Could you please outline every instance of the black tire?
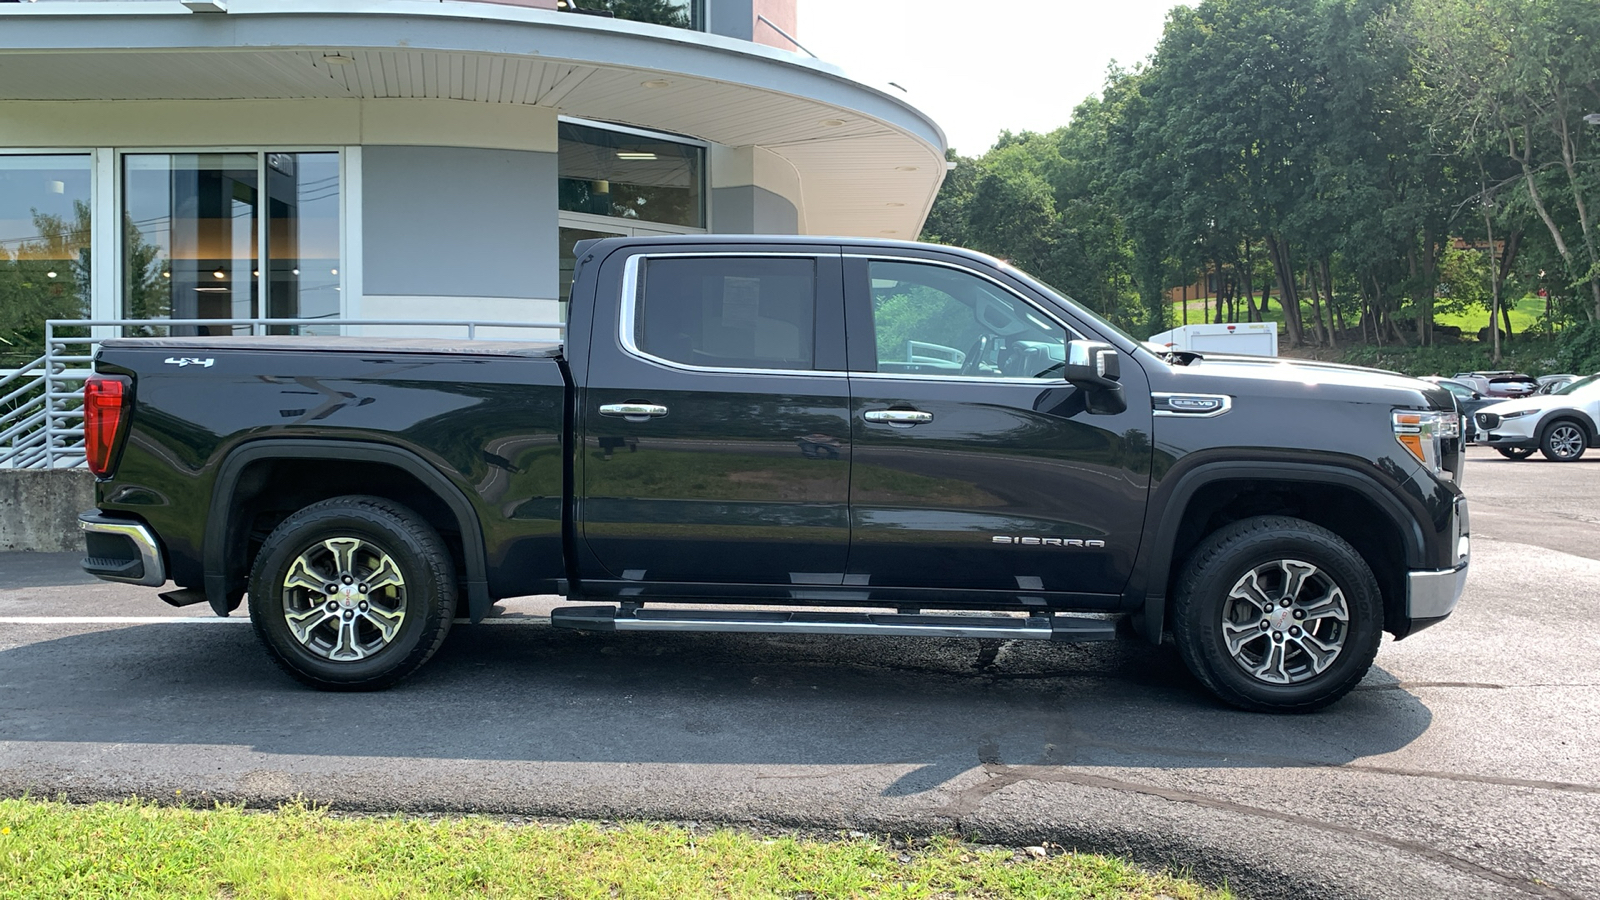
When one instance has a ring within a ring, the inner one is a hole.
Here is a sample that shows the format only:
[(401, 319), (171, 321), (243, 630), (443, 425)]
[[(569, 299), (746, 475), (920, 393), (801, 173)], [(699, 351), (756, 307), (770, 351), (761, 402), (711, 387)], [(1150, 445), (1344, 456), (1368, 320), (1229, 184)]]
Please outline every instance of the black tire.
[(1547, 460), (1559, 462), (1569, 462), (1579, 460), (1587, 450), (1588, 442), (1587, 432), (1582, 423), (1572, 419), (1560, 419), (1547, 424), (1541, 432), (1539, 447), (1541, 453)]
[(1309, 712), (1329, 705), (1353, 689), (1372, 665), (1382, 636), (1383, 604), (1378, 585), (1366, 562), (1349, 543), (1325, 528), (1291, 517), (1263, 516), (1238, 521), (1208, 536), (1192, 551), (1179, 578), (1172, 608), (1174, 640), (1187, 667), (1206, 688), (1225, 702), (1245, 710), (1268, 712)]
[(248, 595), (252, 626), (276, 663), (295, 679), (318, 689), (341, 691), (376, 690), (389, 687), (421, 667), (441, 645), (453, 622), (457, 595), (454, 563), (445, 545), (434, 529), (408, 508), (383, 498), (347, 495), (320, 502), (297, 511), (275, 528), (260, 550), (250, 575)]
[(1495, 448), (1498, 453), (1509, 460), (1518, 461), (1527, 459), (1534, 451), (1530, 448), (1502, 447)]

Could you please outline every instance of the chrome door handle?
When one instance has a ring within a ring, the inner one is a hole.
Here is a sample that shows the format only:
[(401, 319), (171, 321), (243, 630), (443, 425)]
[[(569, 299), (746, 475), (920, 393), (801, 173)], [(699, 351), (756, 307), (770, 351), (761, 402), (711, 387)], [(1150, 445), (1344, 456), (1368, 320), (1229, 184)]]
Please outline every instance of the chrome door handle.
[(599, 412), (602, 416), (617, 417), (623, 417), (631, 421), (644, 421), (650, 418), (666, 416), (669, 409), (663, 405), (644, 403), (616, 403), (600, 405)]
[(867, 410), (863, 414), (863, 420), (871, 423), (888, 424), (902, 427), (933, 422), (934, 415), (929, 412), (914, 410), (892, 409)]

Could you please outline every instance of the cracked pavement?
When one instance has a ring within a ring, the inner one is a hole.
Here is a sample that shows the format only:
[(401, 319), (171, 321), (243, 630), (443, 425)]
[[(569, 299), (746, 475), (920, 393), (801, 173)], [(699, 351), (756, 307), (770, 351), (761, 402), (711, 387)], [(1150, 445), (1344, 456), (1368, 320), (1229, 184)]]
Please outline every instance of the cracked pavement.
[(68, 554), (0, 554), (0, 794), (99, 799), (130, 796), (208, 798), (268, 806), (298, 796), (350, 810), (631, 818), (900, 833), (960, 832), (981, 840), (1113, 852), (1230, 887), (1242, 897), (1467, 898), (1600, 897), (1600, 752), (1593, 737), (1600, 707), (1600, 633), (1593, 628), (1600, 591), (1600, 453), (1576, 463), (1510, 462), (1475, 448), (1464, 482), (1473, 506), (1474, 572), (1453, 618), (1400, 643), (1386, 637), (1372, 672), (1351, 696), (1319, 714), (1277, 718), (1224, 709), (1189, 679), (1171, 646), (990, 644), (962, 640), (563, 632), (544, 624), (551, 598), (508, 600), (492, 623), (455, 630), (433, 662), (398, 688), (379, 694), (326, 694), (303, 689), (273, 668), (243, 619), (172, 622), (63, 620), (55, 617), (192, 617), (205, 608), (168, 609), (151, 590), (93, 582)]

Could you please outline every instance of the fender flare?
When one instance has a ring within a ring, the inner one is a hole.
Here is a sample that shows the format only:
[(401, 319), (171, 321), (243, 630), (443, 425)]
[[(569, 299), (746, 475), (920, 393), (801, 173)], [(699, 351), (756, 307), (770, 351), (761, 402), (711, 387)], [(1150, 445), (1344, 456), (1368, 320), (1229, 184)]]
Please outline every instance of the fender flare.
[(1148, 640), (1159, 645), (1162, 640), (1168, 584), (1174, 564), (1173, 550), (1182, 521), (1195, 494), (1208, 485), (1225, 481), (1312, 483), (1347, 488), (1370, 501), (1394, 523), (1404, 542), (1404, 554), (1408, 568), (1426, 568), (1427, 540), (1419, 520), (1394, 493), (1384, 488), (1378, 480), (1366, 473), (1340, 464), (1282, 460), (1200, 462), (1163, 482), (1152, 496), (1147, 515), (1147, 538), (1141, 545), (1149, 550), (1136, 564), (1135, 571), (1146, 575), (1142, 583), (1130, 585), (1125, 605), (1136, 612), (1134, 620), (1139, 632)]
[(284, 438), (268, 438), (243, 443), (228, 453), (219, 466), (209, 503), (202, 554), (206, 598), (218, 616), (227, 616), (237, 604), (227, 577), (227, 554), (236, 539), (228, 513), (242, 473), (251, 463), (274, 459), (331, 459), (378, 463), (398, 468), (417, 478), (443, 501), (455, 517), (462, 536), (469, 615), (474, 623), (480, 621), (493, 603), (488, 591), (486, 553), (481, 524), (465, 494), (432, 466), (411, 450), (384, 444), (355, 441)]

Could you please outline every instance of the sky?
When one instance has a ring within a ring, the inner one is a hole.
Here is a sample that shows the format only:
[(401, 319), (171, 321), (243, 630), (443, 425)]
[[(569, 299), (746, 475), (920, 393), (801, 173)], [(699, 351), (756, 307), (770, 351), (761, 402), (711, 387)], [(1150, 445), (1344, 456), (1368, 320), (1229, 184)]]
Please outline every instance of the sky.
[(1102, 88), (1107, 68), (1114, 60), (1126, 69), (1147, 58), (1155, 48), (1174, 0), (797, 0), (798, 40), (822, 60), (839, 66), (854, 79), (878, 87), (890, 81), (905, 88), (905, 98), (941, 126), (950, 145), (964, 156), (981, 156), (1005, 130), (1047, 132), (1067, 124), (1073, 107)]

